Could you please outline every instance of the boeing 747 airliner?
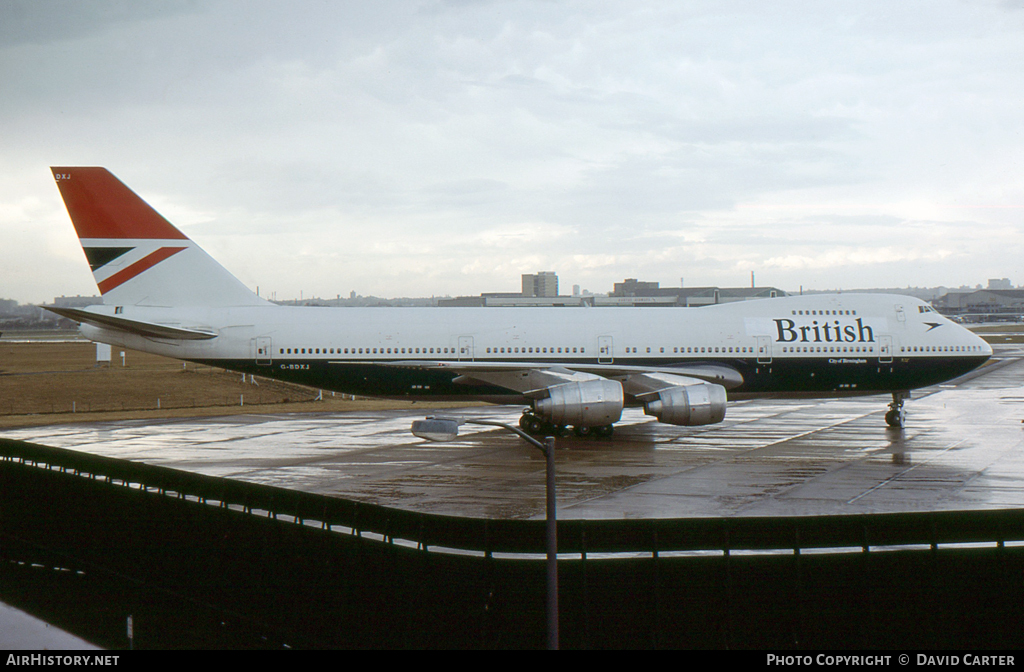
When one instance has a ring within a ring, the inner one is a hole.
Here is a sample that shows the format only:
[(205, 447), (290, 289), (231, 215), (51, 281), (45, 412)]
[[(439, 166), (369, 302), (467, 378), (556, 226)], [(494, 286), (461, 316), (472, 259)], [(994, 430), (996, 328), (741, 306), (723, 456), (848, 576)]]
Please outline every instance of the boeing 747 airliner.
[(987, 343), (915, 298), (889, 295), (844, 294), (783, 297), (694, 308), (310, 308), (278, 306), (257, 296), (103, 167), (59, 167), (51, 169), (103, 298), (103, 304), (83, 309), (47, 308), (80, 323), (81, 331), (89, 340), (350, 394), (413, 400), (469, 400), (528, 405), (520, 424), (532, 434), (575, 430), (576, 434), (610, 435), (625, 406), (637, 406), (661, 422), (683, 426), (722, 422), (729, 399), (774, 396), (826, 397), (848, 395), (892, 394), (886, 421), (893, 426), (904, 425), (904, 401), (912, 389), (947, 381), (980, 366), (993, 353)]

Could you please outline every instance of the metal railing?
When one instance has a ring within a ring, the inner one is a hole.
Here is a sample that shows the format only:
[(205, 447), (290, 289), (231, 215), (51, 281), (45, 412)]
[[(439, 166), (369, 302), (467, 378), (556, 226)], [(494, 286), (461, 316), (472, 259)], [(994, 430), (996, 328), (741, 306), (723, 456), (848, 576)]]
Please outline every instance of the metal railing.
[[(350, 534), (385, 543), (397, 543), (426, 551), (478, 555), (509, 554), (542, 560), (545, 553), (545, 522), (541, 520), (499, 520), (430, 514), (198, 474), (163, 467), (0, 438), (0, 467), (6, 462), (55, 471), (149, 493), (334, 532)], [(908, 547), (927, 549), (978, 544), (1000, 547), (1024, 542), (1024, 510), (1010, 509), (815, 516), (663, 519), (559, 520), (558, 539), (560, 557), (590, 559), (637, 556), (656, 557), (692, 553), (703, 554), (835, 552), (865, 552)]]

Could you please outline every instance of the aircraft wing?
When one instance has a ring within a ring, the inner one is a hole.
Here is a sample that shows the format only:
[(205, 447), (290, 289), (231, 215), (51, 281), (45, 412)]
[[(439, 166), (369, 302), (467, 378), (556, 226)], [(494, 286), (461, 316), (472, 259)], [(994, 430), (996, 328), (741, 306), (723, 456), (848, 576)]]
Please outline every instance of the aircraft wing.
[(724, 418), (727, 401), (726, 389), (737, 387), (743, 383), (742, 375), (730, 366), (719, 364), (701, 364), (661, 367), (585, 364), (566, 366), (535, 362), (480, 362), (414, 361), (378, 362), (386, 366), (453, 371), (459, 374), (453, 381), (470, 384), (487, 383), (520, 393), (533, 401), (534, 413), (557, 425), (602, 426), (618, 421), (627, 397), (643, 405), (646, 414), (655, 416), (659, 421), (677, 425), (701, 425), (719, 422)]
[(722, 364), (696, 364), (660, 367), (605, 364), (572, 364), (568, 366), (541, 362), (500, 362), (407, 360), (394, 362), (375, 362), (380, 365), (407, 368), (457, 371), (466, 382), (486, 382), (529, 395), (530, 391), (572, 381), (604, 379), (618, 380), (622, 383), (627, 394), (638, 396), (670, 386), (683, 386), (707, 383), (720, 385), (727, 389), (733, 389), (743, 384), (743, 377), (736, 369)]
[(160, 324), (128, 319), (118, 316), (100, 314), (80, 309), (41, 306), (47, 310), (80, 323), (84, 323), (107, 329), (114, 329), (147, 337), (171, 339), (196, 340), (212, 339), (218, 337), (216, 333), (207, 332)]

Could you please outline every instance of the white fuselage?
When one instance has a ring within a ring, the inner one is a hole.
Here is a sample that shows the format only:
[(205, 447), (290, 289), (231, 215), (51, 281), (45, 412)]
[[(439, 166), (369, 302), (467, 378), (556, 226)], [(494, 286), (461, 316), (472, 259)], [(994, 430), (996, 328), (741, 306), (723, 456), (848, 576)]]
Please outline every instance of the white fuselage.
[[(157, 339), (83, 325), (83, 333), (91, 339), (177, 358), (223, 364), (232, 369), (247, 361), (265, 375), (302, 380), (297, 374), (312, 367), (409, 361), (461, 361), (528, 362), (554, 365), (586, 362), (591, 364), (665, 366), (688, 362), (723, 362), (740, 368), (749, 379), (749, 370), (797, 363), (834, 371), (856, 371), (894, 361), (915, 365), (963, 360), (980, 363), (991, 354), (990, 346), (974, 334), (933, 311), (926, 303), (907, 296), (850, 294), (783, 297), (691, 308), (335, 308), (264, 306), (232, 308), (167, 308), (128, 306), (121, 308), (121, 317), (216, 333), (210, 340)], [(916, 378), (870, 386), (854, 381), (823, 387), (796, 380), (796, 389), (765, 389), (763, 384), (745, 386), (737, 392), (772, 394), (791, 392), (884, 391), (918, 386)], [(94, 310), (114, 313), (116, 306), (101, 306)], [(924, 376), (927, 385), (935, 376)]]

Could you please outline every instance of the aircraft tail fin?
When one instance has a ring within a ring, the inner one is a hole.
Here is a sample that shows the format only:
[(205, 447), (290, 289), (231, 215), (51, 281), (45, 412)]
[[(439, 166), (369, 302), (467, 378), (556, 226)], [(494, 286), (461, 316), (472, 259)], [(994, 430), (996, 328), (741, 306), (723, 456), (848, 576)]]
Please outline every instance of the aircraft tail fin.
[(108, 171), (100, 167), (53, 167), (51, 169), (105, 303), (109, 305), (188, 306), (225, 306), (258, 305), (266, 303)]

